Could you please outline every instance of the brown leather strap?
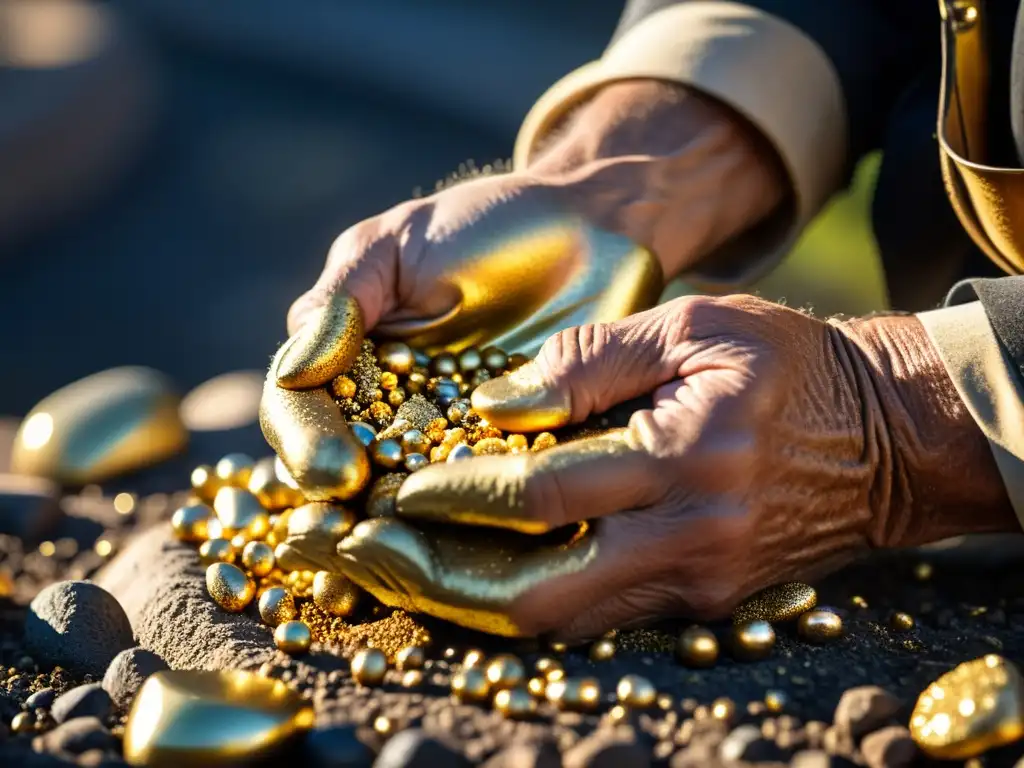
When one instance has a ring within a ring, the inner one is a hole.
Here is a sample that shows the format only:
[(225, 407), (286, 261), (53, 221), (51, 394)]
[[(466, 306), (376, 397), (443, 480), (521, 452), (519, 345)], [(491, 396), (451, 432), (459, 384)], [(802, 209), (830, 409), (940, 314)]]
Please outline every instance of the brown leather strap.
[(1004, 271), (1014, 274), (1024, 273), (1024, 169), (1004, 169), (986, 165), (986, 124), (988, 107), (989, 65), (985, 41), (983, 0), (938, 0), (943, 21), (942, 42), (943, 59), (937, 134), (940, 146), (940, 159), (947, 192), (960, 221), (977, 245)]

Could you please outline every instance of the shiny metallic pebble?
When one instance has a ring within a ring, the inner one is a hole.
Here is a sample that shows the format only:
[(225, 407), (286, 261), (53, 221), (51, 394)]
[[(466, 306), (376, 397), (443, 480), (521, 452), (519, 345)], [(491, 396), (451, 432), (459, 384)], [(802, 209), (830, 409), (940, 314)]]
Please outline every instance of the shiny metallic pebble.
[(453, 354), (444, 352), (434, 356), (430, 364), (430, 371), (434, 376), (443, 377), (449, 377), (458, 372), (459, 370), (458, 360)]
[(539, 451), (551, 448), (558, 444), (557, 438), (551, 432), (540, 432), (535, 437), (531, 449), (533, 451)]
[(411, 473), (415, 472), (429, 465), (430, 462), (426, 455), (419, 453), (410, 453), (405, 456), (404, 462), (404, 466), (407, 471)]
[(429, 451), (432, 444), (430, 438), (421, 431), (417, 429), (408, 429), (401, 437), (400, 443), (403, 451), (406, 455), (415, 453), (424, 454)]
[(132, 766), (214, 766), (224, 764), (254, 764), (267, 758), (299, 732), (313, 726), (313, 707), (288, 688), (285, 683), (238, 670), (215, 671), (160, 671), (147, 678), (135, 698), (127, 719), (123, 736), (124, 758)]
[(610, 660), (615, 657), (616, 648), (615, 643), (607, 639), (603, 639), (594, 643), (591, 647), (589, 653), (590, 660), (596, 662), (602, 662)]
[(715, 664), (719, 655), (719, 644), (715, 634), (705, 627), (694, 626), (682, 631), (676, 646), (676, 655), (678, 660), (686, 666), (694, 668), (709, 668)]
[(595, 678), (564, 677), (556, 680), (549, 680), (546, 689), (545, 696), (550, 703), (560, 710), (583, 712), (593, 711), (599, 706), (601, 698), (601, 689), (599, 681)]
[(616, 688), (616, 697), (618, 702), (624, 706), (636, 709), (645, 709), (656, 705), (657, 691), (655, 687), (647, 678), (637, 675), (630, 674), (620, 678)]
[(207, 465), (200, 465), (193, 470), (190, 476), (190, 483), (194, 493), (201, 500), (209, 504), (213, 502), (216, 493), (223, 485), (222, 481), (217, 477), (213, 468)]
[(486, 660), (486, 657), (483, 651), (479, 649), (469, 649), (464, 655), (461, 664), (463, 668), (480, 667), (482, 668)]
[(325, 571), (318, 571), (314, 577), (312, 591), (314, 603), (329, 615), (342, 617), (349, 616), (355, 611), (359, 601), (359, 588), (342, 574)]
[(780, 713), (786, 706), (788, 702), (788, 698), (785, 692), (780, 690), (770, 690), (765, 693), (764, 700), (764, 704), (768, 712), (775, 714)]
[(495, 437), (481, 439), (472, 447), (474, 455), (499, 455), (509, 453), (509, 447), (504, 439)]
[(180, 541), (195, 543), (205, 541), (208, 535), (208, 524), (213, 517), (213, 510), (205, 504), (191, 504), (178, 508), (173, 514), (171, 520), (172, 531), (176, 539)]
[(538, 676), (530, 678), (527, 683), (527, 689), (532, 695), (538, 698), (544, 698), (545, 696), (547, 684), (547, 680), (543, 677)]
[(399, 650), (395, 657), (395, 668), (402, 671), (422, 669), (424, 665), (426, 657), (425, 649), (419, 646), (408, 646)]
[(841, 637), (843, 633), (843, 622), (839, 615), (829, 610), (815, 609), (802, 614), (798, 621), (798, 634), (805, 640), (812, 643), (824, 643)]
[(381, 344), (377, 349), (378, 361), (383, 369), (389, 372), (400, 375), (407, 375), (416, 364), (413, 350), (404, 342), (393, 341)]
[(991, 654), (962, 664), (935, 680), (919, 697), (910, 718), (910, 732), (917, 746), (930, 757), (945, 760), (965, 760), (1024, 737), (1024, 680), (1014, 664), (997, 655)]
[(382, 683), (388, 668), (388, 660), (383, 651), (375, 648), (366, 648), (358, 651), (354, 656), (351, 663), (351, 673), (354, 680), (362, 686), (376, 686)]
[(256, 461), (246, 487), (249, 492), (253, 494), (264, 508), (269, 511), (277, 511), (303, 504), (304, 500), (300, 492), (295, 488), (287, 483), (279, 476), (277, 463), (273, 457), (269, 457)]
[(269, 530), (269, 516), (257, 497), (247, 490), (229, 486), (224, 486), (219, 489), (214, 499), (213, 508), (223, 528), (224, 538), (232, 537), (238, 533), (246, 533), (251, 536), (259, 536)]
[(349, 422), (349, 426), (357, 440), (365, 447), (369, 447), (375, 440), (377, 435), (377, 430), (371, 425), (364, 422)]
[(274, 549), (263, 541), (249, 541), (242, 550), (242, 565), (255, 576), (260, 577), (268, 575), (273, 569), (275, 564)]
[(277, 586), (266, 589), (260, 596), (258, 603), (259, 613), (264, 622), (272, 627), (292, 619), (297, 615), (297, 611), (292, 593), (284, 587)]
[(817, 603), (817, 594), (813, 587), (799, 582), (790, 582), (768, 587), (754, 594), (733, 611), (733, 622), (737, 624), (757, 620), (776, 622), (794, 619), (813, 608)]
[(403, 451), (401, 446), (398, 441), (391, 439), (377, 440), (371, 445), (370, 449), (371, 457), (376, 464), (387, 469), (394, 469), (400, 466), (403, 460)]
[(471, 347), (462, 351), (457, 358), (459, 370), (462, 374), (471, 374), (483, 365), (483, 357), (480, 351), (473, 347)]
[(470, 411), (471, 407), (470, 401), (466, 399), (456, 399), (448, 407), (446, 415), (449, 422), (456, 425), (460, 424)]
[(474, 457), (474, 452), (472, 447), (465, 443), (460, 443), (451, 448), (451, 449), (448, 453), (446, 461), (450, 463), (453, 463)]
[(229, 563), (234, 563), (236, 556), (236, 552), (229, 539), (216, 538), (210, 539), (202, 543), (199, 549), (199, 554), (200, 562), (204, 565), (210, 565), (218, 562)]
[(537, 701), (526, 687), (520, 685), (500, 690), (494, 696), (494, 708), (504, 716), (513, 719), (527, 719), (533, 717), (537, 711)]
[(499, 373), (503, 371), (508, 362), (508, 355), (502, 350), (496, 347), (490, 346), (481, 351), (482, 364), (493, 373)]
[(255, 584), (241, 569), (234, 565), (222, 562), (218, 562), (208, 566), (206, 574), (206, 583), (209, 594), (221, 607), (230, 612), (241, 612), (252, 600), (255, 594)]
[(732, 646), (733, 654), (741, 660), (750, 661), (763, 659), (770, 655), (777, 639), (774, 630), (768, 621), (756, 620), (732, 626)]
[(406, 688), (414, 689), (419, 688), (423, 685), (424, 677), (423, 671), (419, 669), (411, 669), (404, 672), (401, 679), (401, 685)]
[(910, 614), (903, 612), (895, 612), (890, 618), (889, 625), (893, 630), (903, 632), (912, 630), (915, 626), (914, 618)]
[(310, 628), (304, 622), (296, 620), (289, 620), (278, 625), (274, 633), (275, 644), (279, 650), (292, 655), (306, 653), (309, 649), (312, 639)]
[(486, 701), (490, 694), (490, 685), (483, 669), (479, 667), (460, 668), (451, 678), (451, 691), (454, 697), (460, 701), (468, 703)]
[(494, 657), (487, 662), (485, 669), (485, 675), (492, 689), (499, 690), (519, 685), (525, 682), (526, 676), (526, 671), (522, 662), (518, 657), (508, 654), (503, 654)]
[(214, 468), (216, 476), (226, 485), (231, 485), (241, 488), (246, 488), (256, 461), (249, 455), (242, 453), (232, 453), (225, 456), (218, 461)]
[(511, 453), (521, 453), (529, 450), (529, 445), (527, 437), (522, 434), (510, 434), (505, 439), (507, 447)]

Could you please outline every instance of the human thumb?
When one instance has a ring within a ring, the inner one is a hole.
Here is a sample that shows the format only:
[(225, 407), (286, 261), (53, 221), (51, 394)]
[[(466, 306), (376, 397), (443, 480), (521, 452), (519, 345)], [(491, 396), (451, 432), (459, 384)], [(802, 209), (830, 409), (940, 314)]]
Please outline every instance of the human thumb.
[(482, 383), (472, 394), (472, 406), (480, 415), (499, 428), (512, 431), (537, 431), (556, 428), (581, 421), (593, 414), (603, 412), (615, 405), (650, 392), (674, 378), (684, 355), (679, 345), (685, 330), (680, 323), (672, 323), (673, 315), (669, 305), (657, 307), (616, 322), (585, 325), (567, 329), (549, 338), (535, 359), (505, 376)]

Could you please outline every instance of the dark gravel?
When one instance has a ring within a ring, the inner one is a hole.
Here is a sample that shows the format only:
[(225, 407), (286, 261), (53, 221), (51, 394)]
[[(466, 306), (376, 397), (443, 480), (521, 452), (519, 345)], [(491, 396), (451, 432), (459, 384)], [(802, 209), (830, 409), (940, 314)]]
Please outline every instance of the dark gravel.
[(110, 696), (103, 688), (100, 683), (88, 683), (74, 688), (63, 694), (55, 700), (51, 708), (51, 715), (55, 722), (62, 723), (78, 718), (88, 717), (101, 719), (105, 719), (111, 712), (112, 704)]
[(141, 685), (151, 674), (168, 669), (168, 665), (156, 654), (142, 648), (132, 648), (121, 652), (112, 661), (103, 677), (102, 687), (110, 696), (115, 706), (125, 708), (130, 704), (136, 692)]

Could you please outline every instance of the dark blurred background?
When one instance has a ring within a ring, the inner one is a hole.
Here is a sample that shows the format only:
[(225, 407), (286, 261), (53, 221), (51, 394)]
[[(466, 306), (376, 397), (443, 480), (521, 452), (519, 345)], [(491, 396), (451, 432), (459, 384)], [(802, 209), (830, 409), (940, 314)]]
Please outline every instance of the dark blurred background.
[(262, 368), (284, 335), (284, 315), (291, 300), (313, 283), (332, 239), (350, 224), (406, 199), (417, 186), (427, 190), (468, 158), (483, 163), (509, 156), (519, 122), (537, 96), (560, 76), (600, 54), (617, 20), (621, 0), (299, 0), (108, 0), (0, 0), (0, 414), (22, 415), (43, 395), (82, 376), (116, 365), (143, 364), (168, 372), (183, 392), (220, 372)]

